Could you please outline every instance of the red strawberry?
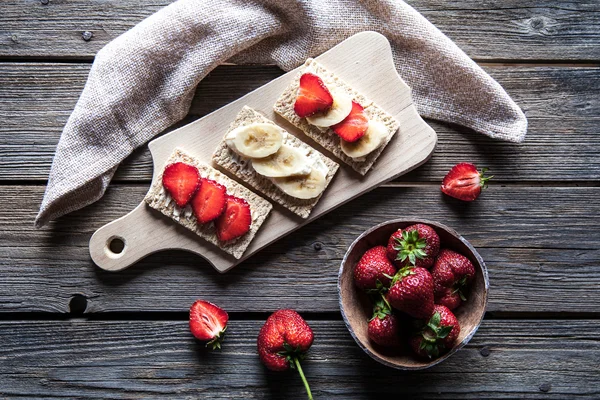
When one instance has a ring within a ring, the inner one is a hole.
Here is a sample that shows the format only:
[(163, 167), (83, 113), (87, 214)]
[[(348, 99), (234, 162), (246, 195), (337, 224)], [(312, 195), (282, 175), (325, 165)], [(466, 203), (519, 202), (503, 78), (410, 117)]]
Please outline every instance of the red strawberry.
[(459, 163), (452, 168), (444, 178), (441, 187), (442, 192), (452, 197), (465, 201), (472, 201), (476, 199), (481, 192), (482, 188), (486, 188), (488, 182), (492, 177), (485, 177), (484, 174), (487, 170), (487, 168), (483, 168), (480, 173), (476, 168), (476, 166), (470, 163)]
[(378, 290), (389, 287), (391, 281), (391, 277), (396, 273), (396, 269), (392, 263), (386, 258), (386, 250), (384, 246), (377, 246), (366, 251), (361, 258), (355, 267), (354, 272), (354, 281), (357, 287), (363, 290)]
[(196, 192), (200, 184), (200, 176), (197, 168), (191, 165), (180, 162), (169, 164), (165, 169), (163, 173), (162, 182), (164, 187), (179, 207), (184, 207), (188, 204), (192, 197)]
[(388, 347), (397, 346), (400, 344), (400, 323), (398, 318), (394, 315), (392, 313), (389, 307), (383, 299), (377, 302), (374, 308), (374, 313), (368, 324), (368, 335), (370, 340), (379, 345)]
[(283, 309), (275, 312), (269, 317), (261, 329), (259, 333), (257, 342), (258, 352), (261, 362), (270, 370), (275, 371), (284, 371), (291, 367), (297, 369), (305, 386), (309, 399), (312, 399), (311, 391), (300, 365), (300, 362), (313, 343), (314, 337), (312, 330), (300, 315), (296, 311), (289, 309)]
[(430, 317), (432, 313), (434, 306), (433, 281), (431, 275), (427, 269), (419, 267), (405, 267), (397, 272), (392, 281), (391, 287), (386, 295), (387, 302), (393, 307), (415, 318), (422, 319)]
[(211, 221), (217, 218), (224, 211), (226, 203), (226, 188), (222, 185), (212, 180), (202, 178), (200, 188), (192, 199), (191, 205), (194, 213), (199, 223), (203, 224)]
[(197, 300), (190, 308), (189, 322), (190, 330), (194, 336), (199, 340), (207, 342), (205, 346), (211, 345), (213, 349), (220, 349), (224, 334), (227, 327), (228, 319), (228, 313), (214, 304), (203, 300)]
[(311, 73), (305, 73), (300, 77), (298, 94), (294, 106), (294, 112), (301, 118), (309, 117), (315, 114), (324, 112), (330, 109), (333, 104), (333, 97), (320, 77)]
[(368, 118), (365, 113), (363, 107), (359, 104), (353, 101), (352, 104), (352, 108), (350, 114), (343, 120), (339, 123), (332, 126), (332, 130), (345, 141), (350, 142), (355, 142), (365, 135), (368, 128), (369, 122)]
[(423, 329), (410, 339), (410, 345), (414, 353), (422, 357), (432, 358), (436, 358), (443, 352), (452, 348), (460, 332), (460, 326), (456, 317), (448, 308), (442, 305), (436, 305), (431, 317)]
[(431, 268), (439, 251), (440, 245), (440, 240), (438, 235), (432, 227), (424, 224), (415, 224), (399, 230), (393, 233), (388, 241), (387, 250), (387, 256), (399, 268), (409, 265), (426, 268)]
[(439, 254), (435, 264), (431, 271), (434, 284), (434, 294), (436, 304), (440, 304), (445, 306), (452, 310), (458, 307), (464, 301), (466, 301), (465, 292), (468, 286), (472, 281), (475, 275), (475, 269), (473, 263), (466, 257), (449, 249), (442, 249)]
[(397, 263), (396, 259), (398, 256), (399, 250), (395, 249), (403, 239), (403, 229), (399, 229), (393, 233), (388, 240), (386, 252), (387, 258), (395, 264)]
[(241, 236), (248, 232), (250, 228), (252, 220), (250, 207), (245, 200), (237, 197), (227, 195), (225, 209), (221, 215), (215, 220), (216, 233), (219, 240), (224, 241), (232, 240)]

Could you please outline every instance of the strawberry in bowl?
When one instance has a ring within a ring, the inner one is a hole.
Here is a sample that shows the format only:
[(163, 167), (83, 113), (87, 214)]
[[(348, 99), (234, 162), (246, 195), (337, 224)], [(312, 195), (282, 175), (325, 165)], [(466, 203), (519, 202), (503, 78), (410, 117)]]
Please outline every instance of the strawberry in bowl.
[[(383, 223), (364, 232), (351, 244), (342, 261), (338, 279), (338, 289), (342, 315), (348, 329), (358, 345), (375, 360), (390, 367), (407, 370), (427, 368), (445, 360), (467, 343), (475, 333), (485, 313), (489, 284), (485, 265), (479, 254), (463, 237), (447, 226), (429, 220), (407, 220), (399, 219)], [(397, 270), (393, 275), (388, 263), (381, 260), (381, 247), (385, 247), (385, 257)]]

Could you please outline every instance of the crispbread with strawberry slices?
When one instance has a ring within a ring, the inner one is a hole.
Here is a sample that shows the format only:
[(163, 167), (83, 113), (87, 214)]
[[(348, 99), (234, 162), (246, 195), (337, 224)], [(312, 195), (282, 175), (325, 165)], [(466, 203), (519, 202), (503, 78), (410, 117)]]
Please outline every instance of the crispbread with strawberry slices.
[(214, 180), (227, 188), (227, 194), (233, 196), (245, 199), (251, 207), (252, 221), (249, 232), (238, 238), (224, 242), (218, 240), (215, 231), (214, 223), (199, 224), (189, 204), (184, 208), (177, 207), (162, 186), (162, 172), (144, 199), (148, 205), (195, 233), (204, 239), (220, 248), (237, 259), (241, 257), (272, 209), (271, 203), (208, 165), (197, 160), (179, 149), (175, 149), (174, 153), (170, 156), (165, 165), (180, 162), (192, 165), (198, 168), (201, 177)]
[[(305, 200), (296, 198), (285, 193), (275, 185), (267, 178), (259, 174), (253, 169), (248, 160), (232, 151), (223, 140), (213, 154), (213, 162), (222, 169), (229, 172), (276, 202), (303, 218), (308, 217), (324, 192), (315, 198)], [(309, 158), (315, 158), (323, 163), (328, 171), (326, 178), (326, 185), (328, 185), (339, 168), (338, 164), (288, 132), (284, 136), (283, 144), (303, 150)], [(238, 127), (255, 123), (267, 123), (277, 125), (261, 113), (245, 105), (228, 128), (224, 136)]]
[[(361, 94), (313, 59), (309, 57), (297, 75), (276, 102), (273, 108), (275, 112), (303, 131), (305, 134), (359, 173), (364, 176), (371, 168), (399, 128), (399, 124), (397, 120), (373, 102)], [(388, 128), (388, 135), (383, 145), (364, 157), (364, 160), (354, 159), (345, 154), (342, 150), (340, 144), (340, 138), (329, 128), (322, 128), (309, 124), (305, 118), (301, 118), (294, 112), (294, 105), (299, 87), (299, 81), (302, 74), (309, 71), (318, 75), (329, 88), (335, 88), (346, 93), (356, 102), (363, 106), (369, 119), (380, 121)]]

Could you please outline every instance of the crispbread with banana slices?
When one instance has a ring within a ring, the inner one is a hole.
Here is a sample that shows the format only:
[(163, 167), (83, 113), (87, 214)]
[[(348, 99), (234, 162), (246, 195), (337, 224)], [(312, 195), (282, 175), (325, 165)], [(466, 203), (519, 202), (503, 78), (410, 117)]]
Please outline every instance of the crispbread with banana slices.
[[(323, 193), (313, 199), (299, 199), (285, 193), (267, 178), (257, 173), (251, 165), (251, 161), (235, 153), (223, 140), (218, 146), (213, 155), (213, 161), (217, 166), (239, 178), (244, 182), (302, 218), (307, 218)], [(326, 175), (326, 188), (339, 168), (338, 164), (286, 131), (284, 135), (283, 144), (296, 148), (304, 152), (309, 159), (322, 162), (328, 171)], [(224, 137), (230, 132), (239, 127), (256, 123), (268, 123), (278, 126), (261, 113), (245, 105), (231, 124)]]
[(199, 224), (189, 204), (184, 208), (179, 208), (164, 189), (162, 183), (162, 173), (158, 176), (150, 190), (144, 199), (148, 205), (195, 233), (199, 236), (230, 254), (237, 259), (241, 257), (272, 209), (271, 203), (208, 165), (201, 162), (179, 149), (175, 149), (174, 153), (170, 156), (165, 165), (181, 162), (197, 167), (202, 178), (211, 179), (226, 187), (228, 195), (243, 198), (250, 206), (252, 220), (250, 230), (241, 237), (224, 242), (218, 240), (214, 223)]
[[(372, 167), (400, 126), (397, 120), (373, 102), (361, 94), (313, 59), (309, 57), (297, 75), (276, 102), (273, 108), (275, 112), (303, 131), (306, 135), (333, 154), (360, 174), (365, 175)], [(329, 128), (322, 128), (309, 124), (305, 118), (301, 118), (294, 112), (294, 105), (299, 87), (299, 81), (302, 74), (309, 71), (319, 76), (328, 88), (334, 88), (347, 94), (364, 108), (366, 114), (370, 120), (375, 120), (384, 124), (388, 130), (388, 135), (382, 145), (361, 159), (353, 159), (343, 152), (340, 145), (340, 138)]]

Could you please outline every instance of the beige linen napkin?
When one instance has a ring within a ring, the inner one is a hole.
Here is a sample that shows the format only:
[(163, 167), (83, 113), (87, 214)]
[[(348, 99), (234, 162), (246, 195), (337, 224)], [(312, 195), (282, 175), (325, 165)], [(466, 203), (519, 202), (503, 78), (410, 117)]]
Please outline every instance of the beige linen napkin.
[(295, 68), (310, 56), (317, 56), (353, 34), (367, 30), (377, 31), (387, 37), (392, 45), (397, 71), (413, 89), (414, 100), (422, 116), (467, 126), (491, 137), (516, 142), (523, 141), (528, 123), (523, 113), (502, 88), (450, 40), (410, 6), (400, 0), (253, 0), (179, 0), (154, 14), (108, 44), (97, 54), (84, 89), (63, 131), (57, 148), (44, 198), (35, 223), (39, 228), (50, 220), (90, 204), (102, 196), (118, 165), (135, 149), (186, 115), (197, 85), (217, 65), (228, 60), (240, 63), (275, 63), (286, 71)]

